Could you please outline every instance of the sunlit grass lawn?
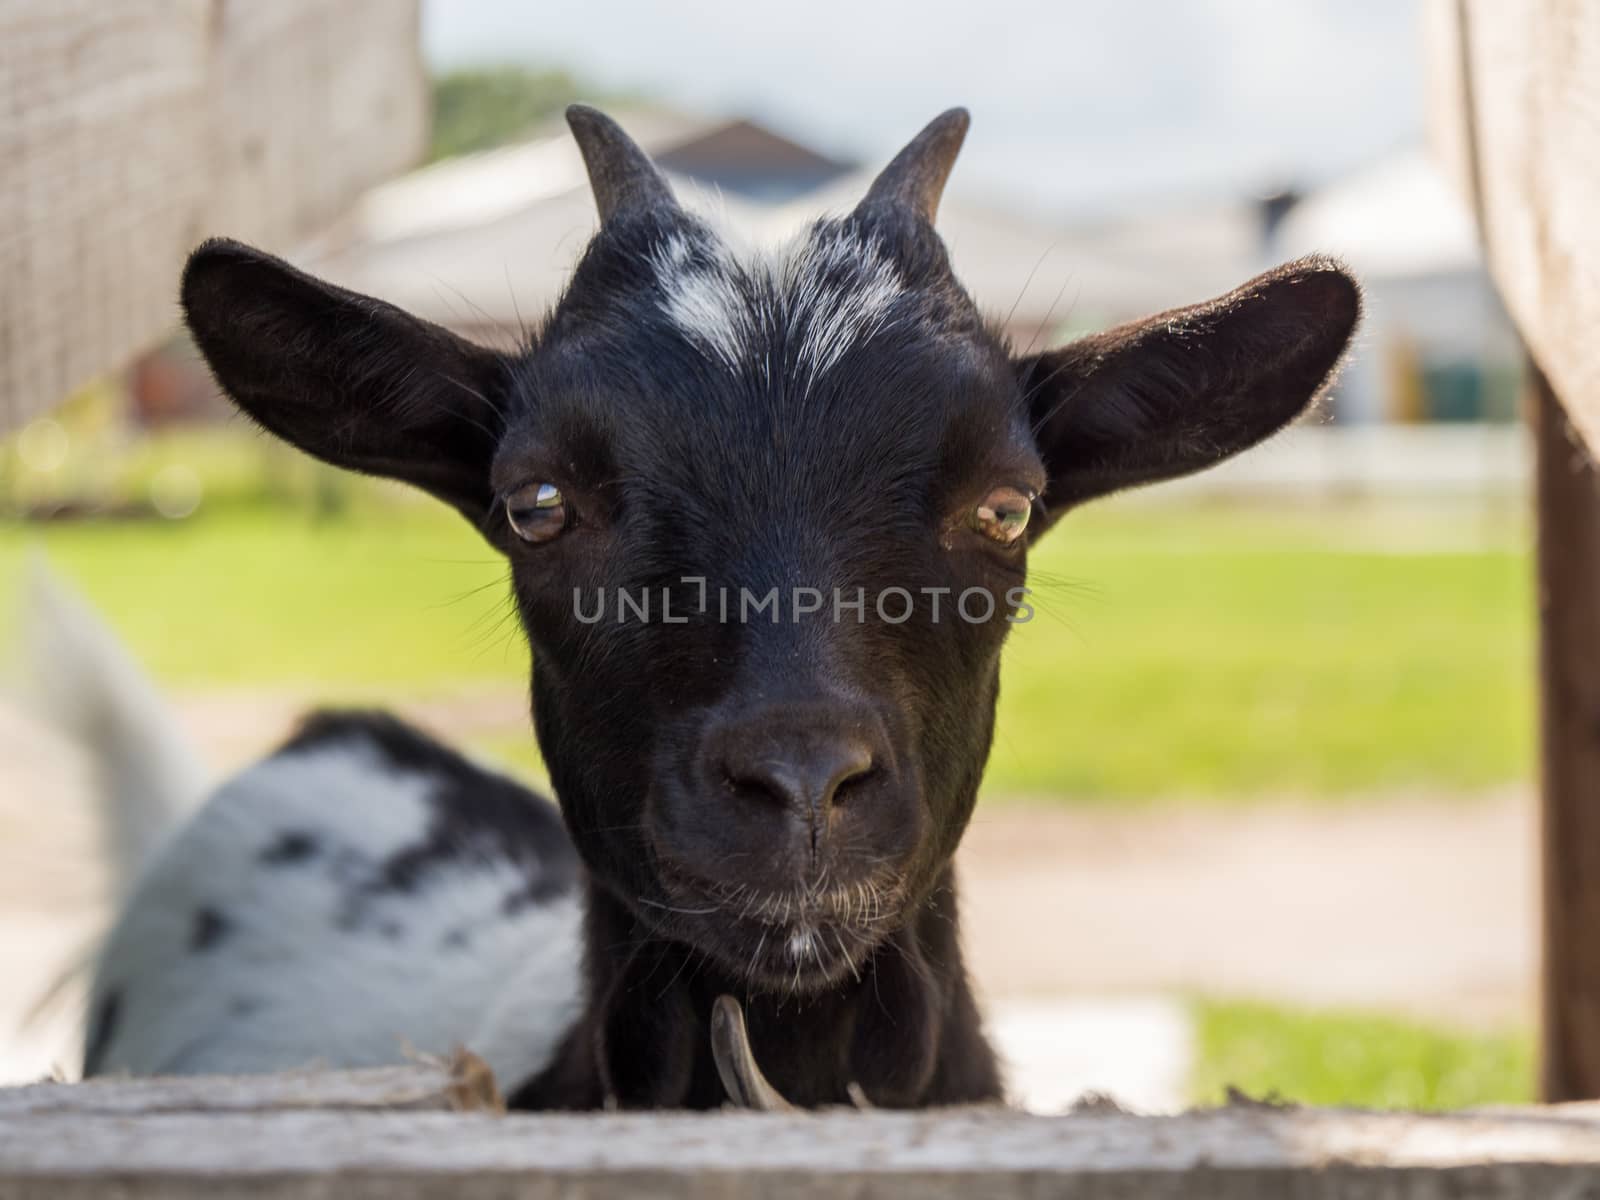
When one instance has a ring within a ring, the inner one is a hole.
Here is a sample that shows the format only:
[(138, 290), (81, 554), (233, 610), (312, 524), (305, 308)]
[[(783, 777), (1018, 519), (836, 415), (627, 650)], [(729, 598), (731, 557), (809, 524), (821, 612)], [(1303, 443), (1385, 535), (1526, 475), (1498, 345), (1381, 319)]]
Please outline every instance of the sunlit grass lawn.
[(1260, 1004), (1207, 1001), (1195, 1005), (1197, 1060), (1189, 1083), (1192, 1102), (1209, 1105), (1223, 1102), (1230, 1085), (1255, 1098), (1273, 1097), (1295, 1103), (1383, 1108), (1446, 1109), (1490, 1104), (1527, 1103), (1533, 1099), (1534, 1065), (1532, 1038), (1524, 1034), (1445, 1032), (1404, 1019), (1345, 1012), (1299, 1011)]
[[(459, 517), (430, 504), (371, 507), (323, 520), (273, 506), (238, 507), (177, 522), (63, 523), (29, 531), (44, 544), (51, 562), (80, 586), (158, 678), (174, 687), (313, 686), (335, 697), (435, 688), (462, 682), (526, 679), (527, 653), (509, 618), (505, 566)], [(23, 538), (15, 528), (0, 527), (0, 562), (16, 563)]]
[[(988, 779), (991, 793), (1080, 801), (1183, 797), (1342, 796), (1400, 788), (1475, 789), (1521, 778), (1530, 763), (1530, 617), (1526, 559), (1513, 516), (1448, 511), (1423, 514), (1329, 505), (1284, 513), (1112, 503), (1067, 516), (1034, 555), (1037, 618), (1016, 630), (1008, 652), (998, 737)], [(363, 492), (345, 514), (317, 522), (300, 509), (260, 503), (215, 505), (184, 521), (0, 525), (0, 571), (16, 567), (28, 540), (42, 540), (55, 564), (82, 587), (160, 679), (172, 688), (308, 687), (332, 699), (423, 696), (465, 684), (526, 681), (526, 654), (507, 607), (503, 565), (459, 518), (432, 503), (379, 500)], [(528, 755), (520, 736), (492, 748)]]
[[(1034, 557), (1041, 615), (1015, 633), (1002, 686), (1001, 723), (988, 780), (1001, 791), (1125, 798), (1188, 792), (1223, 798), (1284, 791), (1328, 795), (1410, 787), (1472, 789), (1524, 776), (1530, 758), (1532, 621), (1526, 559), (1514, 528), (1473, 529), (1483, 515), (1328, 508), (1283, 513), (1107, 507), (1070, 516)], [(1465, 533), (1479, 548), (1451, 549)]]

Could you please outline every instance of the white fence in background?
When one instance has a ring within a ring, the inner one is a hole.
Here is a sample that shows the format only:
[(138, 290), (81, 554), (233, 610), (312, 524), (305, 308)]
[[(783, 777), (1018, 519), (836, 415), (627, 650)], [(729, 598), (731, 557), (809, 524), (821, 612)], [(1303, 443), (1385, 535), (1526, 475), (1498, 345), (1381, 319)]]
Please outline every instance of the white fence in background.
[(1519, 425), (1462, 425), (1298, 426), (1211, 471), (1148, 492), (1153, 501), (1208, 495), (1252, 498), (1383, 497), (1513, 496), (1525, 492), (1530, 476), (1530, 443), (1525, 429)]

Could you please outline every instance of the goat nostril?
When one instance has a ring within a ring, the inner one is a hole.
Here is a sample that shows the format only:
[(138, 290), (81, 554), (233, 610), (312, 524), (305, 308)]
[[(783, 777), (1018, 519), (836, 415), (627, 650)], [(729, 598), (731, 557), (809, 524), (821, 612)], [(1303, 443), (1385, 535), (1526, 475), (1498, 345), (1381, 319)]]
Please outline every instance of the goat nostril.
[(824, 810), (840, 802), (845, 792), (856, 790), (877, 771), (870, 749), (857, 742), (813, 748), (810, 753), (794, 758), (764, 758), (742, 763), (735, 760), (724, 762), (721, 773), (723, 786), (731, 795), (765, 799), (791, 809), (808, 812)]
[(735, 798), (767, 800), (784, 806), (789, 802), (786, 794), (766, 773), (742, 772), (730, 767), (724, 767), (722, 774), (722, 785), (727, 794)]
[(827, 805), (839, 804), (848, 792), (854, 792), (876, 772), (876, 767), (870, 749), (862, 743), (850, 742), (836, 748), (823, 792), (823, 802)]
[(831, 803), (837, 807), (853, 797), (859, 796), (880, 774), (880, 769), (869, 760), (866, 765), (847, 774), (838, 780), (834, 786), (831, 797)]

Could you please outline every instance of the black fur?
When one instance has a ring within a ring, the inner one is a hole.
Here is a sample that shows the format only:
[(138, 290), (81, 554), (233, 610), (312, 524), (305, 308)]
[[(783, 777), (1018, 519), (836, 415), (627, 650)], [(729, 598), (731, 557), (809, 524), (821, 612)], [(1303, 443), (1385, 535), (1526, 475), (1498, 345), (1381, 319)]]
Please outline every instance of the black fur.
[[(684, 943), (660, 938), (657, 931), (602, 894), (595, 897), (587, 914), (591, 1003), (550, 1068), (512, 1094), (515, 1107), (589, 1109), (609, 1102), (632, 1108), (715, 1108), (726, 1102), (709, 1051), (710, 1008), (718, 994), (734, 994), (744, 1002), (754, 1055), (773, 1085), (793, 1103), (808, 1106), (848, 1104), (853, 1082), (880, 1108), (980, 1102), (999, 1098), (1000, 1081), (960, 956), (954, 884), (947, 866), (925, 900), (863, 961), (859, 978), (842, 985), (800, 992), (760, 987)], [(620, 947), (623, 953), (595, 953), (595, 947)]]
[[(356, 743), (375, 749), (396, 771), (426, 776), (433, 785), (427, 796), (432, 816), (424, 837), (398, 850), (385, 859), (350, 872), (353, 887), (347, 901), (346, 924), (361, 924), (367, 900), (384, 894), (413, 892), (426, 885), (431, 870), (465, 861), (502, 860), (520, 868), (524, 882), (506, 897), (504, 908), (551, 899), (571, 892), (578, 884), (579, 862), (556, 810), (550, 802), (514, 780), (478, 766), (411, 725), (383, 712), (324, 710), (309, 715), (278, 753), (307, 753), (334, 743)], [(284, 834), (261, 859), (278, 865), (304, 857), (315, 848), (304, 835)], [(404, 935), (401, 928), (385, 924), (378, 932), (393, 939)]]
[[(1116, 489), (1202, 469), (1274, 432), (1309, 404), (1342, 354), (1359, 312), (1355, 283), (1324, 259), (1289, 264), (1220, 299), (1019, 361), (976, 313), (928, 220), (947, 164), (929, 159), (909, 187), (883, 185), (856, 213), (814, 227), (815, 261), (801, 289), (784, 270), (737, 266), (708, 228), (673, 205), (604, 121), (574, 122), (603, 184), (606, 216), (560, 303), (523, 352), (500, 357), (231, 242), (202, 245), (185, 272), (184, 311), (220, 383), (261, 424), (333, 463), (408, 479), (455, 505), (511, 558), (513, 591), (533, 649), (535, 726), (572, 841), (586, 868), (588, 1009), (548, 1070), (515, 1092), (524, 1107), (715, 1106), (723, 1098), (708, 1051), (709, 1004), (724, 991), (745, 1002), (756, 1056), (778, 1089), (800, 1104), (843, 1103), (853, 1082), (877, 1105), (912, 1106), (996, 1099), (1000, 1086), (961, 961), (950, 860), (971, 814), (992, 734), (1008, 592), (1025, 581), (1027, 543), (1068, 507)], [(356, 728), (396, 760), (449, 778), (428, 841), (386, 866), (388, 886), (410, 887), (433, 859), (485, 835), (516, 849), (541, 813), (442, 748), (368, 715)], [(989, 593), (1000, 616), (984, 622), (936, 621), (925, 603), (903, 624), (872, 618), (723, 621), (684, 577), (718, 588)], [(573, 596), (598, 590), (669, 596), (686, 623), (576, 620)], [(1033, 528), (1008, 548), (973, 528), (974, 508), (998, 486), (1040, 494)], [(559, 488), (570, 523), (560, 536), (531, 545), (511, 529), (505, 500), (538, 483)], [(883, 283), (885, 263), (899, 291), (819, 370), (814, 331)], [(714, 284), (713, 305), (731, 306), (726, 340), (673, 314), (689, 277)], [(321, 718), (300, 737), (350, 736), (350, 718)], [(927, 152), (953, 156), (953, 117)], [(554, 832), (526, 839), (544, 866)]]
[(207, 951), (218, 945), (230, 932), (232, 924), (224, 914), (212, 907), (204, 906), (196, 910), (193, 920), (189, 942), (189, 951), (196, 953)]
[(110, 1046), (121, 1016), (122, 992), (120, 988), (112, 987), (104, 992), (87, 1026), (83, 1072), (85, 1078), (99, 1073), (107, 1050)]
[(319, 847), (315, 835), (305, 830), (286, 830), (260, 852), (259, 861), (270, 866), (288, 866), (302, 863), (314, 857), (318, 853)]

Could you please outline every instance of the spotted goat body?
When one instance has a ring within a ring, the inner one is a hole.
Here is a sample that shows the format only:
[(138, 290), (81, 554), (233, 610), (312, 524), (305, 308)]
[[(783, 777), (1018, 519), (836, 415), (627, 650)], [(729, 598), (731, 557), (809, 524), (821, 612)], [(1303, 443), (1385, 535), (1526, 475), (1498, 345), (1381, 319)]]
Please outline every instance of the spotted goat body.
[[(577, 859), (552, 807), (519, 784), (469, 762), (387, 715), (351, 712), (315, 714), (274, 754), (224, 783), (158, 854), (115, 928), (98, 965), (83, 1056), (85, 1074), (245, 1073), (319, 1061), (359, 1067), (393, 1062), (403, 1047), (441, 1054), (466, 1041), (513, 1079), (541, 1067), (579, 1008), (579, 896)], [(514, 990), (521, 1004), (514, 1014), (497, 1007), (496, 1000)]]
[(1024, 613), (1027, 549), (1069, 508), (1112, 491), (1199, 471), (1270, 436), (1309, 406), (1335, 373), (1359, 317), (1359, 288), (1331, 259), (1300, 259), (1216, 298), (1037, 353), (1015, 355), (962, 289), (934, 227), (939, 197), (968, 124), (961, 109), (938, 117), (887, 166), (859, 205), (772, 251), (738, 251), (712, 224), (682, 208), (645, 154), (609, 118), (580, 105), (569, 113), (602, 218), (560, 301), (516, 353), (496, 353), (232, 241), (204, 243), (182, 281), (187, 323), (222, 388), (261, 426), (333, 464), (411, 482), (457, 508), (509, 560), (512, 592), (533, 652), (533, 719), (560, 809), (386, 717), (325, 714), (272, 756), (225, 784), (145, 871), (99, 961), (86, 1059), (88, 1072), (262, 1070), (304, 1062), (368, 1063), (463, 1042), (487, 1056), (518, 1104), (533, 1108), (714, 1107), (727, 1095), (709, 1030), (738, 1030), (776, 1095), (802, 1107), (853, 1101), (902, 1107), (996, 1100), (1003, 1088), (962, 960), (952, 856), (972, 812), (992, 736), (1002, 642)]

